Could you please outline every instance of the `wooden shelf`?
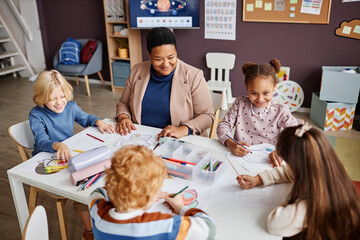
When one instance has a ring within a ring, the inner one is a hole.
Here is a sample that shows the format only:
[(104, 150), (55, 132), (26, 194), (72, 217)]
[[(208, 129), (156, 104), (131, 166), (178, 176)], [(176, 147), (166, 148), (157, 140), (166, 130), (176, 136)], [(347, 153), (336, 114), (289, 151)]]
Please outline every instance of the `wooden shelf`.
[(128, 24), (128, 22), (126, 21), (109, 21), (106, 23), (111, 24)]
[(113, 35), (109, 35), (109, 37), (114, 38), (123, 38), (128, 39), (129, 36), (127, 35), (119, 35), (111, 34)]
[(113, 56), (115, 57), (110, 58), (115, 61), (117, 60), (130, 61), (130, 58), (121, 58), (117, 56)]
[[(105, 25), (106, 29), (108, 53), (112, 91), (115, 92), (122, 92), (123, 87), (117, 86), (114, 85), (113, 73), (112, 64), (115, 61), (128, 61), (131, 67), (137, 63), (142, 62), (142, 54), (141, 37), (141, 33), (139, 29), (130, 29), (129, 21), (107, 21), (107, 15), (111, 15), (106, 13), (106, 2), (112, 2), (107, 0), (103, 0), (104, 8)], [(119, 42), (115, 39), (123, 39), (127, 42), (129, 58), (120, 58), (118, 55), (118, 48), (120, 47)], [(125, 25), (128, 31), (128, 35), (126, 36), (122, 35), (114, 34), (114, 25)], [(114, 0), (117, 1), (125, 1), (126, 10), (126, 14), (127, 18), (125, 19), (129, 19), (129, 12), (128, 8), (129, 4), (129, 0)]]

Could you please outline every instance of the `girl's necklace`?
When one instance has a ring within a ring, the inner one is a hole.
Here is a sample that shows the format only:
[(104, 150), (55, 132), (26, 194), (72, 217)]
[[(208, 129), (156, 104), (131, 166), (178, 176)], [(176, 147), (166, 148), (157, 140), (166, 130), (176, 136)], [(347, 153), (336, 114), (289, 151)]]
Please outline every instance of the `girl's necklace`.
[(251, 112), (252, 116), (259, 117), (266, 113), (267, 112), (269, 108), (270, 102), (269, 102), (265, 108), (265, 110), (260, 114), (259, 115), (255, 113), (254, 108), (253, 110), (253, 105), (251, 102)]

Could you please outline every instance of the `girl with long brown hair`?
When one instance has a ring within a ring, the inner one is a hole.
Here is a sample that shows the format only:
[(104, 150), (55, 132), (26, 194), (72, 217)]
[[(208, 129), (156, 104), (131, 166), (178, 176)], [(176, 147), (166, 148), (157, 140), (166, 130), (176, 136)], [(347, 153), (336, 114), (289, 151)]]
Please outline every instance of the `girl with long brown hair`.
[(262, 172), (256, 176), (240, 175), (237, 179), (242, 189), (248, 189), (260, 185), (266, 186), (276, 183), (293, 182), (293, 186), (286, 202), (272, 211), (269, 215), (267, 223), (268, 231), (273, 234), (288, 237), (287, 239), (333, 240), (338, 239), (345, 240), (360, 239), (360, 199), (353, 184), (327, 138), (321, 131), (311, 126), (307, 124), (285, 129), (279, 136), (276, 147), (278, 155), (285, 160), (286, 163), (279, 167)]

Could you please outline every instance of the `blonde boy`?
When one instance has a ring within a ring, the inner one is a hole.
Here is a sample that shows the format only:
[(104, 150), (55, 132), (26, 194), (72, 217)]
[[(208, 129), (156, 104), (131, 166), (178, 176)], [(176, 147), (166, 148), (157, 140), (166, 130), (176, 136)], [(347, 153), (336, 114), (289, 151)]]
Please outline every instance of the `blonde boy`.
[[(171, 198), (169, 194), (159, 192), (163, 182), (167, 174), (166, 168), (163, 162), (149, 150), (142, 146), (126, 146), (114, 154), (111, 167), (106, 172), (105, 187), (96, 189), (89, 197), (90, 213), (93, 224), (93, 232), (96, 239), (145, 239), (149, 240), (156, 239), (213, 239), (215, 235), (215, 225), (208, 215), (201, 210), (194, 208), (190, 209), (183, 205), (181, 195)], [(162, 196), (166, 195), (165, 199), (174, 209), (179, 215), (166, 214), (160, 212), (150, 213), (144, 212), (149, 208)]]

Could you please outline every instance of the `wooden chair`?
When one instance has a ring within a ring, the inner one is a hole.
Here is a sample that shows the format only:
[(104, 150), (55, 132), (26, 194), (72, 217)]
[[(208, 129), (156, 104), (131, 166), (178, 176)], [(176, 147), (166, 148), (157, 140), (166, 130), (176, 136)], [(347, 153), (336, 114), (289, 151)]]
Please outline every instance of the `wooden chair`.
[[(13, 125), (8, 128), (8, 131), (12, 139), (13, 139), (17, 146), (23, 162), (24, 161), (28, 160), (30, 157), (26, 149), (33, 149), (34, 143), (34, 137), (30, 127), (29, 120), (27, 120)], [(56, 204), (58, 213), (61, 235), (63, 240), (67, 240), (67, 235), (66, 231), (64, 213), (64, 206), (67, 200), (67, 198), (55, 196), (48, 193), (46, 193), (50, 196), (56, 199)], [(30, 214), (34, 211), (36, 204), (38, 192), (43, 190), (37, 188), (30, 185), (29, 204), (29, 212)]]
[(207, 81), (208, 86), (211, 91), (221, 91), (224, 97), (224, 100), (221, 107), (222, 110), (228, 110), (228, 104), (234, 103), (234, 99), (232, 98), (231, 83), (229, 79), (230, 74), (230, 70), (234, 68), (235, 60), (235, 54), (225, 53), (210, 52), (206, 54), (206, 61), (207, 67), (211, 69), (210, 81)]
[(214, 121), (210, 129), (210, 132), (209, 137), (211, 138), (215, 138), (216, 136), (216, 130), (219, 122), (219, 118), (220, 108), (222, 106), (223, 98), (223, 94), (219, 93), (211, 92), (212, 99), (214, 111), (215, 114)]
[(34, 209), (34, 210), (29, 217), (25, 226), (24, 231), (22, 235), (22, 240), (49, 240), (48, 225), (46, 213), (46, 212), (43, 206), (39, 205)]

